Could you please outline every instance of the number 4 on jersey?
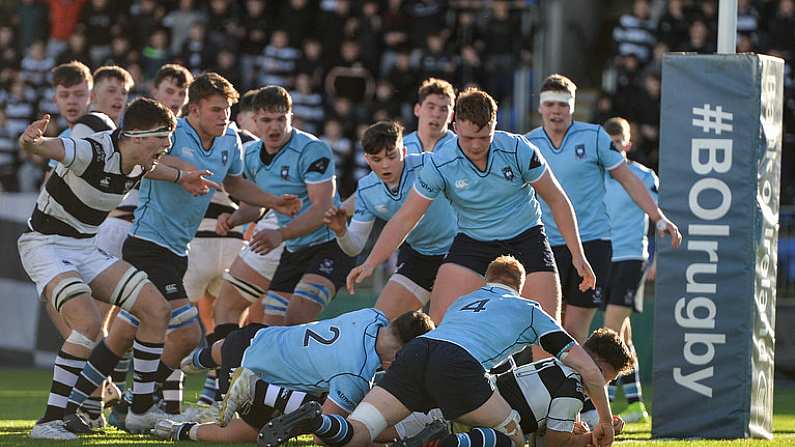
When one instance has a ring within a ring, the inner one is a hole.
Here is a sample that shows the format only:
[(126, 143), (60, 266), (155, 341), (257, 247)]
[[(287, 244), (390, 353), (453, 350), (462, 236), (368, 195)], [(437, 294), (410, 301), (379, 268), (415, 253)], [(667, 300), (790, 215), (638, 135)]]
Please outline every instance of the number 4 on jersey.
[(331, 338), (327, 339), (323, 338), (323, 336), (315, 332), (310, 329), (306, 329), (303, 345), (305, 347), (309, 346), (310, 339), (313, 339), (319, 343), (326, 345), (331, 345), (339, 338), (340, 334), (340, 330), (334, 326), (330, 326), (329, 329), (332, 334)]
[(475, 301), (471, 303), (460, 309), (460, 311), (471, 311), (476, 313), (486, 309), (486, 305), (491, 299), (484, 299), (482, 300)]

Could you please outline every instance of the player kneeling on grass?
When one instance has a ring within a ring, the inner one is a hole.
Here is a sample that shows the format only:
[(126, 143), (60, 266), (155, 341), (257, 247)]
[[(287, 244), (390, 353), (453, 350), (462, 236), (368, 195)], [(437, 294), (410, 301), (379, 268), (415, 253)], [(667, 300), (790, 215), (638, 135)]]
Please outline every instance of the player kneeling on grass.
[(454, 301), (445, 313), (441, 324), (434, 330), (411, 341), (403, 348), (378, 385), (373, 388), (347, 419), (310, 411), (312, 403), (303, 405), (297, 412), (272, 420), (259, 432), (258, 445), (266, 447), (275, 447), (300, 434), (313, 433), (329, 446), (369, 446), (386, 428), (399, 422), (415, 411), (426, 412), (439, 407), (445, 419), (462, 422), (483, 434), (480, 444), (470, 435), (470, 447), (492, 446), (497, 447), (521, 446), (525, 443), (519, 412), (513, 409), (499, 392), (492, 388), (486, 373), (529, 345), (537, 344), (582, 376), (582, 381), (601, 418), (590, 435), (594, 445), (611, 445), (614, 436), (613, 420), (606, 394), (604, 376), (592, 359), (537, 303), (519, 296), (525, 277), (524, 266), (512, 256), (501, 256), (488, 265), (485, 277), (487, 285)]
[[(592, 437), (585, 419), (581, 422), (579, 416), (588, 395), (580, 375), (557, 359), (550, 358), (522, 366), (494, 377), (492, 383), (512, 408), (519, 413), (521, 427), (531, 445), (549, 447), (572, 446), (585, 446), (591, 443)], [(399, 446), (420, 446), (438, 440), (437, 447), (453, 447), (478, 444), (486, 435), (483, 430), (473, 430), (466, 433), (449, 433), (449, 425), (438, 408), (428, 413), (414, 413), (380, 435), (378, 441), (389, 442), (399, 438)], [(618, 376), (631, 370), (634, 360), (634, 356), (618, 334), (610, 329), (602, 328), (592, 333), (582, 347), (601, 371), (606, 383)], [(625, 421), (614, 415), (613, 426), (616, 433), (620, 433)]]
[[(161, 421), (152, 432), (163, 439), (223, 442), (254, 442), (258, 431), (277, 412), (287, 415), (309, 401), (316, 405), (311, 409), (320, 414), (321, 408), (317, 401), (327, 394), (322, 411), (343, 421), (369, 391), (378, 368), (388, 368), (401, 348), (412, 339), (433, 329), (434, 325), (430, 317), (419, 311), (408, 312), (390, 322), (380, 310), (362, 309), (323, 321), (288, 327), (269, 327), (253, 324), (233, 332), (210, 348), (198, 350), (182, 362), (183, 371), (190, 372), (219, 366), (219, 386), (226, 395), (222, 404), (219, 423), (202, 424)], [(232, 420), (237, 411), (243, 420)], [(230, 381), (228, 372), (235, 368), (235, 372)]]

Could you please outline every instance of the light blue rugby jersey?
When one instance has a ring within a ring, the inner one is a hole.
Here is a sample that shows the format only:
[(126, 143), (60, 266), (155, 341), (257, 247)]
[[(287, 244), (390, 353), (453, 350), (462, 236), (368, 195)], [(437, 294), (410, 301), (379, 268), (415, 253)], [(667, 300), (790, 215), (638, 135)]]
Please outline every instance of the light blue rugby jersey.
[[(449, 306), (440, 325), (435, 329), (421, 336), (453, 343), (464, 349), (488, 371), (531, 344), (538, 344), (543, 335), (559, 332), (565, 332), (553, 318), (543, 311), (538, 303), (521, 297), (508, 287), (493, 283), (489, 284), (467, 295), (460, 297)], [(558, 357), (574, 345), (573, 341), (557, 352), (551, 353)]]
[[(266, 154), (262, 141), (253, 142), (246, 146), (244, 166), (246, 177), (255, 182), (260, 189), (276, 195), (292, 194), (303, 200), (302, 209), (293, 217), (276, 212), (279, 228), (284, 227), (297, 217), (306, 213), (311, 204), (308, 197), (307, 184), (323, 183), (334, 179), (335, 173), (334, 155), (328, 145), (309, 133), (293, 128), (289, 141), (275, 154), (267, 165), (263, 158)], [(311, 233), (285, 241), (286, 248), (291, 252), (335, 239), (333, 231), (322, 225)], [(340, 202), (336, 192), (333, 205), (338, 206)]]
[[(356, 208), (353, 219), (362, 222), (370, 222), (376, 219), (389, 220), (402, 206), (414, 183), (418, 172), (430, 158), (430, 153), (408, 155), (405, 159), (398, 189), (394, 194), (373, 171), (359, 180), (356, 195)], [(406, 241), (415, 251), (425, 255), (443, 255), (448, 252), (457, 231), (456, 216), (452, 208), (447, 200), (434, 200), (423, 217), (409, 234)]]
[(264, 328), (258, 331), (251, 344), (244, 353), (241, 365), (251, 370), (267, 382), (290, 389), (314, 393), (328, 392), (328, 398), (350, 413), (371, 388), (376, 371), (382, 364), (376, 350), (376, 338), (379, 330), (388, 326), (389, 322), (381, 311), (374, 309), (364, 309), (343, 314), (332, 319), (294, 326)]
[(515, 237), (530, 228), (541, 224), (541, 210), (531, 184), (541, 178), (546, 168), (546, 163), (539, 151), (522, 136), (496, 130), (489, 152), (486, 170), (481, 172), (465, 155), (458, 145), (458, 138), (453, 138), (433, 153), (420, 172), (414, 185), (415, 190), (423, 197), (433, 200), (441, 193), (447, 197), (457, 214), (459, 231), (474, 239), (481, 241), (505, 240)]
[[(606, 195), (604, 199), (610, 221), (611, 231), (612, 261), (635, 260), (645, 260), (649, 258), (648, 247), (648, 229), (649, 219), (645, 212), (639, 208), (619, 182), (606, 173), (605, 178)], [(634, 161), (628, 161), (628, 167), (642, 182), (656, 202), (659, 182), (654, 171)]]
[[(538, 147), (572, 204), (578, 222), (580, 237), (583, 242), (602, 239), (606, 240), (610, 238), (610, 226), (603, 200), (605, 192), (604, 181), (605, 171), (613, 169), (624, 163), (624, 158), (618, 150), (614, 148), (608, 134), (598, 125), (575, 121), (569, 128), (559, 148), (555, 148), (542, 127), (537, 128), (525, 135), (529, 141)], [(540, 199), (543, 212), (542, 216), (549, 241), (552, 246), (565, 244), (565, 240), (560, 233), (548, 205)]]
[[(129, 235), (163, 246), (181, 257), (187, 255), (188, 244), (193, 238), (204, 216), (213, 194), (209, 193), (201, 196), (194, 196), (175, 183), (164, 181), (157, 181), (144, 178), (141, 183), (138, 207), (135, 211), (133, 224)], [(203, 148), (200, 136), (185, 118), (180, 118), (177, 122), (169, 155), (173, 156), (190, 163), (199, 170), (210, 170), (213, 174), (207, 178), (221, 184), (227, 176), (242, 175), (242, 161), (241, 142), (237, 133), (232, 128), (228, 128), (223, 136), (215, 138), (209, 151)]]
[[(407, 149), (407, 154), (421, 154), (425, 152), (421, 141), (417, 132), (415, 131), (404, 136), (403, 141), (404, 145)], [(448, 129), (447, 131), (436, 143), (432, 151), (435, 151), (443, 145), (456, 137), (455, 133)]]

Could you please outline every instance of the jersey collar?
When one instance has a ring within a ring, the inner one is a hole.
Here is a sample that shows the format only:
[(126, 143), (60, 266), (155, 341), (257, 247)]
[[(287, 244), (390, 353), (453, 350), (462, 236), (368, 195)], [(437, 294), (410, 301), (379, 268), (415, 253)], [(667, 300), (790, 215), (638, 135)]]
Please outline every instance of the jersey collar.
[(556, 152), (560, 152), (563, 148), (569, 133), (575, 122), (573, 119), (569, 126), (564, 133), (564, 137), (561, 141), (560, 147), (556, 147), (552, 141), (551, 137), (549, 135), (543, 127), (543, 125), (541, 128), (544, 134), (548, 141), (551, 148)]
[(507, 285), (500, 283), (494, 282), (490, 282), (485, 285), (488, 287), (494, 287), (503, 289), (509, 291), (515, 295), (519, 296), (520, 295), (518, 291)]

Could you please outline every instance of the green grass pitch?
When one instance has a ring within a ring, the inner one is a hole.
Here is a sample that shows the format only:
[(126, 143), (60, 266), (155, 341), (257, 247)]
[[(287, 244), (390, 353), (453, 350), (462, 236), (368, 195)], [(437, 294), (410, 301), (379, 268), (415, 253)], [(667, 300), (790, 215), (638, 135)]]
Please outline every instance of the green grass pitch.
[[(35, 420), (42, 414), (48, 394), (51, 371), (46, 369), (0, 369), (0, 446), (139, 446), (171, 445), (175, 443), (159, 441), (149, 436), (132, 435), (111, 428), (107, 429), (105, 434), (88, 436), (76, 441), (59, 442), (32, 440), (28, 438), (28, 434)], [(771, 441), (755, 440), (715, 441), (698, 440), (682, 441), (650, 441), (650, 424), (629, 424), (624, 433), (618, 436), (616, 445), (627, 446), (701, 447), (756, 446), (782, 447), (795, 445), (795, 386), (777, 387), (775, 394), (774, 419), (775, 439)], [(201, 385), (203, 377), (189, 376), (185, 392), (186, 400), (194, 401)], [(298, 442), (290, 443), (294, 445), (308, 446), (313, 444), (310, 437), (305, 437)], [(201, 444), (183, 441), (183, 445), (231, 445), (229, 444)]]

